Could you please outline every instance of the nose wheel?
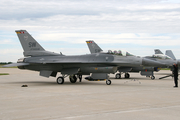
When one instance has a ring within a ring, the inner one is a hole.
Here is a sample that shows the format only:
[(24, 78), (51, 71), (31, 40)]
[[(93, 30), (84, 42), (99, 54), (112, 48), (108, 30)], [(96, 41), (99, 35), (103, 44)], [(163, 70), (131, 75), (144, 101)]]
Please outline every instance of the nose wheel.
[(151, 79), (154, 80), (155, 78), (155, 76), (151, 76)]
[(109, 85), (111, 85), (111, 80), (106, 80), (106, 84)]

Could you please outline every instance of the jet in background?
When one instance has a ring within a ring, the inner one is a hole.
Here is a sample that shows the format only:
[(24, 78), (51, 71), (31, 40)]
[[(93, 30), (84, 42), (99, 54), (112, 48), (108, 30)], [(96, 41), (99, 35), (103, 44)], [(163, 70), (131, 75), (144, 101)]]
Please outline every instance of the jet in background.
[[(167, 64), (167, 66), (165, 67), (157, 68), (160, 70), (162, 68), (171, 68), (171, 71), (173, 67), (172, 67), (174, 63), (178, 64), (178, 61), (177, 61), (171, 57), (169, 56), (173, 56), (174, 58), (174, 56), (171, 50), (168, 50), (165, 52), (169, 53), (164, 55), (159, 49), (156, 49), (154, 50), (155, 54), (151, 56), (146, 56), (145, 58), (157, 61), (163, 63)], [(152, 71), (152, 75), (153, 73), (155, 71)]]
[[(158, 61), (162, 60), (160, 61), (165, 60), (163, 59), (170, 57), (168, 58), (172, 58), (167, 60), (172, 64), (174, 64), (174, 63), (178, 65), (180, 68), (180, 59), (176, 59), (176, 58), (171, 50), (167, 50), (165, 51), (165, 55), (158, 49), (155, 50), (155, 55), (157, 56), (154, 56), (161, 59)], [(173, 69), (173, 66), (169, 66), (169, 67), (172, 72), (173, 73), (166, 76), (164, 76), (158, 79), (163, 79), (167, 77), (173, 77), (174, 76), (173, 71), (174, 67)]]
[(63, 84), (64, 82), (64, 78), (68, 76), (71, 83), (75, 83), (77, 81), (77, 77), (79, 77), (79, 79), (82, 79), (82, 75), (92, 75), (86, 79), (94, 81), (97, 80), (106, 80), (106, 84), (109, 85), (111, 84), (111, 80), (109, 80), (108, 74), (116, 72), (118, 67), (121, 66), (145, 66), (149, 65), (160, 66), (164, 65), (164, 64), (151, 60), (148, 59), (135, 56), (130, 56), (124, 57), (117, 55), (109, 53), (97, 53), (82, 55), (65, 56), (65, 55), (47, 51), (25, 30), (16, 30), (17, 35), (19, 39), (23, 49), (24, 58), (19, 59), (17, 62), (18, 63), (10, 64), (3, 67), (7, 67), (16, 66), (20, 69), (24, 69), (36, 71), (39, 71), (40, 75), (41, 76), (48, 77), (53, 76), (51, 77), (56, 77), (56, 76), (59, 71), (62, 75), (56, 79), (58, 80), (56, 80), (58, 84)]
[[(166, 54), (165, 55), (158, 49), (156, 49), (154, 50), (155, 54), (151, 56), (148, 56), (144, 57), (155, 61), (156, 61), (164, 63), (168, 65), (168, 67), (172, 67), (173, 64), (175, 64), (173, 63), (178, 64), (178, 62), (175, 57), (171, 50), (166, 50)], [(163, 66), (162, 68), (164, 68)], [(167, 68), (166, 66), (165, 68)]]
[[(139, 71), (142, 76), (152, 77), (150, 78), (153, 80), (155, 79), (154, 72), (155, 70), (156, 72), (160, 70), (159, 66), (147, 65), (149, 66), (142, 66), (144, 67), (140, 66), (139, 67), (129, 66), (119, 66), (117, 70), (119, 72), (114, 76), (118, 79), (120, 79), (122, 74), (125, 73), (125, 78), (129, 78), (130, 76), (129, 72), (135, 72), (139, 73)], [(144, 57), (144, 58), (151, 59), (151, 60), (160, 62), (166, 64), (166, 66), (160, 66), (163, 67), (172, 66), (174, 62), (174, 60), (169, 57), (165, 55), (160, 54), (162, 53), (161, 51), (156, 49), (155, 51), (156, 55)], [(96, 53), (104, 51), (93, 41), (91, 39), (90, 41), (86, 41), (87, 44), (91, 53)], [(121, 50), (117, 51), (113, 51), (113, 52), (110, 50), (108, 51), (112, 53), (113, 54), (118, 55), (126, 57), (129, 56), (133, 56), (133, 55), (126, 51)]]

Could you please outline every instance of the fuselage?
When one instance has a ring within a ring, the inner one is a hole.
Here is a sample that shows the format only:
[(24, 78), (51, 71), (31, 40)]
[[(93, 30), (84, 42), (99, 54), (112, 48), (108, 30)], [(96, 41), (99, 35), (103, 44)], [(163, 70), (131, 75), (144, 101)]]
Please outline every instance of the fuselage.
[(59, 55), (53, 56), (47, 56), (31, 57), (25, 58), (20, 62), (29, 63), (31, 64), (29, 65), (18, 67), (21, 69), (27, 69), (37, 71), (46, 70), (51, 71), (60, 72), (63, 70), (61, 69), (72, 68), (79, 68), (79, 71), (81, 71), (84, 73), (89, 73), (96, 72), (100, 73), (102, 72), (113, 73), (117, 71), (117, 67), (122, 66), (141, 66), (142, 64), (142, 59), (141, 57), (131, 56), (120, 56), (108, 54), (98, 53), (93, 54), (82, 55), (66, 56)]

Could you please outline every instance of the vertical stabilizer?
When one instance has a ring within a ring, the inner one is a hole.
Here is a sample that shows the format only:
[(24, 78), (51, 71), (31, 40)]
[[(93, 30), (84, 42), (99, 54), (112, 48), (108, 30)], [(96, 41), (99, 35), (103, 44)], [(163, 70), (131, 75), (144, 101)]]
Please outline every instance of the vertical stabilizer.
[(158, 49), (154, 49), (155, 54), (164, 54)]
[(91, 41), (86, 41), (87, 44), (91, 53), (98, 53), (102, 51), (103, 51), (94, 41), (90, 40)]
[(14, 32), (16, 32), (19, 39), (24, 50), (25, 51), (44, 51), (44, 49), (31, 35), (25, 30), (17, 30)]
[(170, 50), (166, 50), (166, 55), (172, 58), (172, 59), (176, 60), (176, 59), (172, 51)]
[(17, 30), (14, 32), (16, 32), (21, 44), (24, 51), (24, 56), (39, 56), (54, 55), (60, 55), (52, 52), (46, 51), (45, 50), (32, 36), (25, 30)]

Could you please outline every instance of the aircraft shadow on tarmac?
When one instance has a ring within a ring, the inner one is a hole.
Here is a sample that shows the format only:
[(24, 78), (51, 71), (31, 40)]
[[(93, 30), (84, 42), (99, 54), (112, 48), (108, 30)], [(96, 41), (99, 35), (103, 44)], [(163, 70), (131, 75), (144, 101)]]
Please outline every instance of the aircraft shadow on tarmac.
[[(76, 83), (72, 83), (68, 81), (66, 82), (63, 83), (65, 84), (57, 84), (56, 82), (42, 81), (26, 81), (24, 82), (9, 82), (6, 84), (18, 84), (22, 85), (35, 86), (75, 86), (80, 85), (78, 86), (83, 85), (81, 86), (88, 85), (98, 85), (96, 86), (102, 85), (106, 86), (106, 85), (105, 81), (98, 81), (92, 82), (86, 81), (82, 82), (84, 81), (80, 82), (77, 81)], [(113, 85), (120, 85), (116, 83), (116, 84)]]
[[(56, 82), (52, 81), (24, 81), (20, 82), (16, 81), (18, 82), (9, 82), (5, 84), (13, 84), (21, 86), (24, 85), (28, 85), (28, 87), (33, 86), (60, 86), (58, 87), (67, 86), (91, 86), (91, 85), (95, 86), (93, 85), (98, 86), (107, 86), (105, 82), (106, 81), (96, 81), (92, 82), (88, 81), (83, 81), (81, 82), (77, 81), (76, 83), (72, 83), (68, 81), (65, 81), (64, 84), (57, 84)], [(112, 80), (112, 84), (109, 86), (135, 86), (133, 85), (137, 86), (141, 85), (142, 82), (140, 81), (144, 81), (149, 79), (139, 78), (141, 79), (137, 78), (137, 80), (134, 76), (134, 78), (124, 79), (114, 79)], [(117, 81), (115, 82), (113, 84), (113, 81)], [(153, 83), (153, 80), (152, 81)], [(117, 82), (118, 81), (120, 82)]]

